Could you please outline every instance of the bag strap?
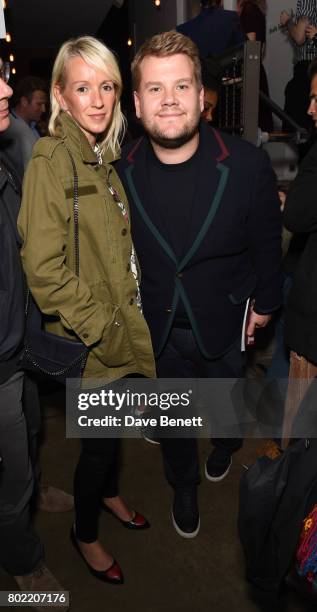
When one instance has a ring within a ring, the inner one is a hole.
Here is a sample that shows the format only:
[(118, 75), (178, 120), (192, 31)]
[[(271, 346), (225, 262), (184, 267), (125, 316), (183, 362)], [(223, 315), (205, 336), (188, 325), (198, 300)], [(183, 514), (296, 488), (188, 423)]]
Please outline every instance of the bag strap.
[(64, 145), (70, 158), (73, 170), (73, 193), (74, 191), (73, 200), (73, 205), (74, 227), (74, 235), (75, 257), (75, 273), (79, 278), (79, 208), (78, 185), (78, 175), (77, 170), (74, 159), (68, 147), (64, 144)]
[[(76, 165), (72, 155), (70, 151), (67, 146), (63, 143), (68, 154), (72, 165), (73, 173), (73, 189), (74, 193), (73, 200), (74, 231), (75, 262), (75, 273), (79, 278), (79, 208), (78, 185), (78, 175)], [(29, 289), (28, 288), (26, 296), (25, 313), (28, 317), (32, 307), (33, 314), (37, 312), (37, 308), (34, 308), (35, 304), (34, 299)], [(41, 314), (38, 308), (37, 318), (41, 321)]]

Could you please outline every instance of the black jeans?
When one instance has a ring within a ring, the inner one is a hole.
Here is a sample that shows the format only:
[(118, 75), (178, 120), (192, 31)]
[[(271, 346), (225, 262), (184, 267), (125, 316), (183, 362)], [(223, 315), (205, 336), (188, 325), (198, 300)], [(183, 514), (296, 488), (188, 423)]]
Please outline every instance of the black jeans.
[(120, 440), (116, 438), (89, 438), (81, 440), (82, 448), (80, 458), (75, 472), (74, 481), (74, 496), (76, 519), (76, 534), (79, 540), (89, 543), (95, 541), (98, 537), (98, 520), (100, 509), (100, 502), (103, 497), (113, 497), (118, 495), (119, 454), (120, 448)]
[[(172, 328), (167, 344), (157, 361), (157, 372), (159, 378), (240, 378), (244, 376), (245, 364), (244, 354), (241, 353), (238, 341), (225, 355), (213, 360), (207, 360), (200, 352), (191, 329)], [(200, 481), (197, 443), (196, 439), (182, 438), (174, 439), (166, 438), (160, 440), (163, 457), (165, 473), (167, 480), (174, 489), (189, 486), (197, 485)], [(242, 440), (237, 438), (212, 439), (214, 446), (225, 449), (231, 453), (242, 447)]]

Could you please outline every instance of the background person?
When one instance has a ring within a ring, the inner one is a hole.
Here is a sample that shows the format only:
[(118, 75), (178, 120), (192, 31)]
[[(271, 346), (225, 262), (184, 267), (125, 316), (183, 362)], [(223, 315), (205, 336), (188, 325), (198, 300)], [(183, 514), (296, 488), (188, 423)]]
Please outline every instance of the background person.
[(201, 62), (202, 70), (202, 82), (204, 89), (204, 107), (202, 113), (202, 118), (206, 121), (215, 124), (217, 121), (217, 107), (221, 85), (222, 75), (223, 72), (218, 62), (211, 58), (202, 58)]
[[(290, 290), (285, 319), (285, 343), (291, 349), (289, 377), (291, 381), (295, 379), (303, 379), (296, 385), (290, 385), (286, 403), (286, 422), (291, 422), (292, 417), (296, 412), (305, 393), (312, 380), (317, 374), (317, 323), (316, 308), (317, 304), (316, 285), (317, 281), (316, 266), (317, 247), (316, 236), (317, 211), (315, 197), (317, 173), (317, 143), (315, 143), (305, 157), (300, 166), (298, 174), (287, 195), (284, 210), (284, 223), (286, 228), (292, 232), (306, 237), (306, 244), (293, 274), (293, 283)], [(310, 103), (308, 109), (308, 113), (313, 120), (315, 129), (317, 128), (317, 60), (311, 64), (309, 73), (311, 84)]]
[(243, 43), (245, 38), (240, 25), (239, 20), (235, 11), (224, 10), (222, 7), (222, 0), (201, 0), (201, 11), (199, 15), (192, 19), (184, 23), (177, 26), (177, 31), (191, 38), (198, 48), (203, 57), (222, 54), (229, 48)]
[[(266, 0), (238, 0), (237, 9), (240, 19), (241, 26), (247, 37), (251, 41), (256, 41), (261, 42), (261, 53), (262, 59), (264, 58), (266, 41), (266, 10), (267, 12)], [(261, 100), (259, 102), (259, 126), (262, 130), (270, 132), (273, 130), (273, 121), (271, 109)], [(267, 75), (261, 60), (260, 71), (260, 90), (269, 97), (269, 91)]]
[[(285, 92), (285, 111), (301, 126), (307, 129), (311, 129), (311, 122), (307, 114), (307, 107), (310, 89), (310, 82), (308, 76), (308, 70), (310, 62), (317, 56), (317, 5), (315, 0), (298, 0), (297, 3), (295, 17), (291, 14), (284, 10), (280, 13), (280, 24), (285, 27), (293, 43), (295, 52), (294, 65), (294, 73), (293, 77), (286, 87)], [(289, 129), (288, 125), (285, 129)]]
[[(17, 83), (13, 96), (13, 107), (10, 112), (10, 125), (8, 129), (0, 134), (0, 145), (3, 154), (22, 184), (25, 168), (31, 157), (34, 144), (41, 137), (37, 127), (46, 110), (47, 104), (46, 83), (37, 77), (26, 76)], [(27, 376), (24, 382), (24, 412), (27, 423), (29, 442), (29, 451), (36, 480), (35, 485), (35, 494), (36, 508), (42, 510), (50, 512), (63, 512), (70, 511), (73, 507), (73, 497), (59, 488), (41, 482), (41, 470), (39, 462), (39, 440), (41, 428), (41, 409), (37, 383), (34, 377)]]
[[(36, 145), (25, 176), (23, 201), (19, 221), (19, 228), (23, 239), (22, 258), (32, 294), (44, 314), (50, 316), (51, 322), (46, 329), (67, 337), (78, 337), (90, 350), (84, 374), (87, 378), (115, 379), (136, 373), (145, 376), (156, 376), (150, 336), (141, 309), (138, 286), (138, 276), (130, 231), (129, 209), (124, 191), (113, 167), (109, 163), (118, 155), (120, 135), (124, 124), (120, 106), (121, 78), (116, 60), (107, 47), (93, 37), (81, 37), (67, 42), (61, 47), (54, 64), (51, 88), (52, 111), (49, 126), (52, 137), (41, 139)], [(123, 583), (123, 576), (119, 566), (98, 539), (98, 518), (101, 504), (132, 530), (148, 527), (146, 519), (128, 508), (118, 493), (118, 465), (119, 439), (82, 439), (82, 451), (75, 474), (74, 489), (76, 520), (71, 534), (72, 542), (94, 576), (104, 582)], [(66, 147), (70, 152), (76, 165), (79, 181), (80, 274), (76, 277), (73, 241), (73, 170)]]
[[(19, 366), (19, 359), (23, 346), (25, 326), (25, 285), (20, 257), (21, 241), (16, 228), (16, 223), (20, 204), (21, 186), (2, 149), (0, 144), (0, 326), (0, 518), (0, 565), (10, 574), (15, 577), (16, 582), (23, 591), (52, 591), (57, 592), (63, 590), (44, 562), (44, 554), (43, 545), (31, 522), (30, 505), (34, 489), (34, 477), (29, 453), (28, 434), (24, 412), (25, 392), (29, 382), (26, 376)], [(9, 102), (13, 92), (7, 83), (10, 73), (9, 64), (4, 64), (0, 57), (0, 132), (4, 133), (10, 125)], [(39, 405), (36, 400), (31, 407), (40, 425)], [(35, 608), (41, 612), (48, 608), (41, 606)]]
[(47, 100), (46, 85), (43, 80), (33, 76), (26, 76), (17, 83), (13, 100), (13, 106), (10, 112), (10, 126), (6, 133), (1, 136), (2, 147), (6, 149), (6, 153), (17, 173), (22, 182), (25, 169), (31, 157), (34, 144), (41, 136), (36, 126), (46, 111), (47, 105)]

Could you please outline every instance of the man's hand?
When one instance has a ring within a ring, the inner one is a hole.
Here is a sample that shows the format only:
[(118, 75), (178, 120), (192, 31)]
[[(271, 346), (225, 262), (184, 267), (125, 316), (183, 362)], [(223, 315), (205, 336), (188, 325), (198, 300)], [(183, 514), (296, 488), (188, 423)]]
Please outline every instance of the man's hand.
[(251, 339), (254, 338), (255, 330), (257, 328), (264, 328), (272, 318), (272, 315), (268, 314), (263, 314), (265, 315), (257, 314), (252, 308), (250, 315), (248, 326), (246, 330), (246, 336)]
[(286, 193), (283, 191), (279, 190), (278, 193), (279, 198), (280, 202), (280, 209), (282, 213), (284, 210), (286, 198)]
[(317, 28), (314, 26), (310, 24), (306, 27), (306, 36), (310, 39), (314, 38), (314, 37), (317, 33)]
[(289, 21), (292, 17), (286, 10), (283, 10), (280, 15), (280, 25), (284, 27), (286, 26)]

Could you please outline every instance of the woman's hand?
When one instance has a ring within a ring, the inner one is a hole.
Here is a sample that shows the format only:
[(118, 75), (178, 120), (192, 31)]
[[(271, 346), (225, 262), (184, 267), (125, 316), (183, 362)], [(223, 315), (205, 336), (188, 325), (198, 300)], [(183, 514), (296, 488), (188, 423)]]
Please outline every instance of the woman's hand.
[(310, 24), (306, 27), (306, 35), (309, 39), (313, 39), (314, 37), (317, 33), (317, 27), (314, 26)]

